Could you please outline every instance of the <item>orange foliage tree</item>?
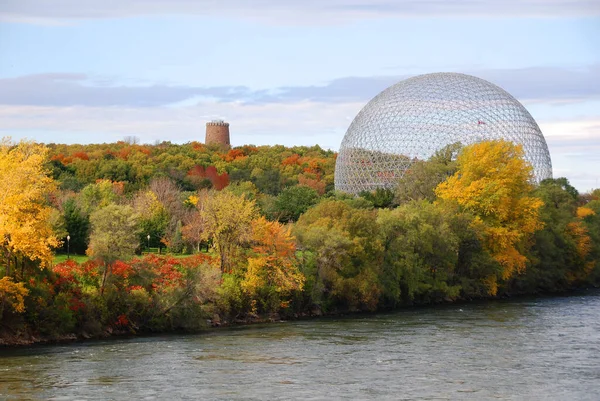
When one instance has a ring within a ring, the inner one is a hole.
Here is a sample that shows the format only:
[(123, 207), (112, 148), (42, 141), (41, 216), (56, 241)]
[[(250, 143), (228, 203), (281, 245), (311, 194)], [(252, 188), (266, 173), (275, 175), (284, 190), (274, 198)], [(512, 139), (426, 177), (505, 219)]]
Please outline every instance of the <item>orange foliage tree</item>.
[(253, 254), (248, 260), (248, 266), (241, 284), (242, 288), (254, 299), (260, 294), (269, 303), (268, 308), (276, 309), (287, 304), (282, 298), (288, 295), (292, 291), (301, 291), (305, 280), (304, 276), (298, 269), (295, 257), (295, 239), (291, 234), (289, 226), (285, 226), (277, 222), (270, 222), (262, 216), (252, 221), (252, 232)]
[(186, 173), (189, 176), (195, 176), (201, 178), (207, 178), (211, 183), (214, 189), (221, 190), (229, 185), (229, 176), (226, 171), (221, 174), (218, 173), (216, 167), (212, 166), (205, 167), (198, 165), (196, 165)]

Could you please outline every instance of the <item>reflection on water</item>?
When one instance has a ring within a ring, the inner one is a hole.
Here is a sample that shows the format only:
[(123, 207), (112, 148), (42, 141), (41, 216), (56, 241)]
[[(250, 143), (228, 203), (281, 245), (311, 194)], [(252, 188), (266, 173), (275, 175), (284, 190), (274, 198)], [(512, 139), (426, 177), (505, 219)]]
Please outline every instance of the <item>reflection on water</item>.
[(600, 392), (600, 291), (577, 296), (410, 309), (392, 313), (346, 318), (332, 318), (215, 330), (200, 335), (147, 337), (51, 346), (41, 346), (0, 351), (0, 399), (100, 400), (155, 399), (411, 399), (598, 400)]

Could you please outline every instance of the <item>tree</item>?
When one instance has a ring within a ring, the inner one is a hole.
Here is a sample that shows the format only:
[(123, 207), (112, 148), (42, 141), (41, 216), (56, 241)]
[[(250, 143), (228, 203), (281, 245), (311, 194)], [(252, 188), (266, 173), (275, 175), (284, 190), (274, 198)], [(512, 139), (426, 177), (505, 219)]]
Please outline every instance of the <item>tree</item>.
[(44, 146), (33, 142), (21, 141), (16, 145), (11, 142), (10, 138), (4, 138), (0, 143), (0, 206), (0, 237), (2, 241), (0, 248), (5, 256), (6, 266), (6, 275), (10, 274), (11, 259), (15, 261), (16, 268), (18, 259), (38, 262), (43, 267), (48, 265), (52, 259), (52, 248), (60, 245), (50, 225), (51, 208), (46, 203), (46, 198), (55, 188), (55, 184), (44, 167), (48, 149)]
[(294, 233), (298, 239), (299, 246), (302, 251), (314, 253), (316, 266), (315, 277), (307, 277), (307, 281), (313, 282), (313, 302), (322, 304), (333, 301), (346, 308), (375, 310), (381, 291), (379, 280), (382, 247), (378, 235), (375, 210), (355, 209), (343, 201), (327, 200), (320, 203), (303, 214), (294, 226)]
[(102, 179), (93, 184), (90, 184), (83, 188), (80, 194), (80, 202), (85, 213), (90, 214), (95, 210), (103, 207), (115, 202), (117, 198), (117, 196), (114, 190), (114, 186), (112, 182), (106, 179)]
[[(533, 176), (531, 165), (525, 161), (522, 146), (503, 140), (479, 142), (465, 147), (457, 159), (458, 171), (435, 189), (435, 193), (443, 200), (455, 202), (462, 208), (469, 211), (475, 215), (474, 224), (480, 226), (485, 247), (493, 257), (503, 268), (501, 277), (506, 280), (516, 272), (524, 271), (527, 259), (519, 250), (533, 234), (543, 226), (539, 216), (539, 210), (543, 203), (539, 198), (531, 196), (533, 188), (531, 183)], [(495, 278), (491, 277), (488, 279), (495, 282)], [(495, 288), (493, 284), (489, 288)]]
[(204, 190), (198, 193), (198, 196), (193, 195), (188, 198), (188, 202), (193, 206), (193, 211), (186, 216), (182, 230), (183, 239), (195, 245), (196, 252), (200, 253), (200, 245), (205, 238), (204, 231), (205, 233), (205, 222), (203, 212), (205, 205), (206, 198), (208, 197), (208, 192)]
[(436, 197), (435, 192), (435, 188), (442, 182), (456, 172), (456, 157), (462, 146), (460, 143), (454, 143), (443, 148), (435, 153), (431, 158), (426, 161), (421, 160), (414, 162), (399, 181), (395, 192), (396, 198), (396, 202), (401, 203), (422, 200), (434, 201)]
[(384, 246), (383, 273), (382, 280), (386, 302), (394, 306), (402, 302), (411, 303), (415, 300), (422, 302), (429, 302), (458, 297), (460, 286), (451, 286), (451, 280), (457, 263), (459, 251), (459, 239), (451, 224), (454, 214), (439, 204), (433, 204), (425, 201), (407, 203), (393, 210), (379, 210), (377, 220), (380, 230), (380, 237)]
[(65, 224), (65, 230), (70, 237), (69, 246), (71, 252), (80, 254), (84, 254), (88, 246), (89, 228), (90, 223), (88, 216), (84, 214), (77, 204), (74, 198), (68, 198), (63, 205), (63, 216)]
[(90, 216), (91, 228), (89, 247), (86, 254), (104, 264), (104, 269), (101, 292), (103, 292), (106, 281), (111, 273), (113, 264), (119, 260), (127, 260), (132, 256), (139, 245), (138, 228), (139, 217), (134, 211), (132, 207), (127, 205), (118, 205), (112, 204), (97, 210)]
[[(161, 239), (165, 238), (165, 232), (169, 223), (169, 216), (165, 208), (154, 192), (148, 190), (146, 191), (140, 191), (134, 196), (132, 204), (134, 211), (138, 214), (140, 219), (139, 224), (139, 242), (148, 246), (159, 247), (161, 243)], [(150, 234), (150, 241), (146, 238)]]
[(226, 191), (220, 191), (218, 192), (212, 192), (205, 200), (201, 216), (205, 223), (204, 239), (208, 239), (212, 240), (220, 256), (220, 263), (221, 271), (224, 272), (230, 268), (231, 264), (231, 258), (237, 246), (251, 239), (251, 221), (255, 218), (257, 213), (256, 209), (255, 202), (247, 199), (243, 196), (237, 196), (230, 192)]
[(275, 201), (273, 213), (277, 216), (278, 220), (284, 222), (295, 221), (309, 208), (317, 203), (319, 196), (315, 189), (305, 186), (286, 187), (277, 197)]
[(372, 203), (375, 208), (386, 208), (394, 206), (394, 192), (387, 188), (376, 188), (376, 190), (371, 192), (367, 191), (360, 191), (359, 195), (367, 200)]
[(252, 232), (253, 254), (248, 260), (248, 266), (241, 284), (242, 288), (254, 299), (258, 296), (264, 301), (266, 309), (275, 310), (279, 308), (282, 297), (288, 296), (291, 291), (302, 290), (305, 277), (299, 272), (295, 257), (295, 239), (291, 234), (290, 229), (277, 222), (269, 222), (262, 216), (252, 221)]
[(564, 177), (553, 179), (552, 177), (541, 181), (540, 185), (554, 185), (559, 187), (569, 194), (573, 199), (577, 200), (579, 197), (579, 193), (576, 188), (575, 188), (569, 183), (568, 179)]
[[(164, 177), (153, 178), (150, 184), (150, 189), (154, 194), (166, 212), (166, 216), (162, 213), (155, 216), (158, 220), (156, 223), (161, 222), (163, 218), (168, 218), (168, 223), (164, 231), (164, 235), (160, 239), (162, 243), (171, 243), (177, 235), (178, 224), (185, 219), (189, 211), (188, 207), (185, 206), (185, 198), (182, 199), (182, 194), (178, 187), (171, 179)], [(151, 233), (151, 241), (153, 240)]]
[(0, 281), (0, 320), (2, 320), (4, 312), (5, 306), (8, 306), (13, 312), (20, 313), (25, 312), (25, 297), (29, 294), (29, 290), (25, 288), (24, 283), (20, 282), (17, 283), (13, 282), (11, 277), (3, 277)]
[(261, 192), (271, 195), (278, 195), (281, 189), (281, 178), (279, 170), (271, 169), (263, 171), (259, 170), (253, 173), (252, 181)]

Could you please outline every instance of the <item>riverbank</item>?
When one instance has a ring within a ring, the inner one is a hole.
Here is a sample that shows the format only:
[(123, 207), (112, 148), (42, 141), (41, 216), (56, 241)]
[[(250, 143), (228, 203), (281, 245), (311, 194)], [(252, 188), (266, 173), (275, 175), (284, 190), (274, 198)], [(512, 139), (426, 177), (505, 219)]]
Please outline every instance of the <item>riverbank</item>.
[(597, 397), (597, 346), (600, 339), (600, 293), (596, 291), (586, 296), (526, 298), (425, 308), (409, 308), (400, 311), (339, 318), (323, 318), (259, 325), (236, 326), (222, 330), (210, 330), (199, 335), (181, 335), (175, 334), (88, 341), (66, 345), (50, 345), (4, 349), (0, 353), (2, 376), (0, 383), (0, 399), (158, 399), (289, 400), (337, 398), (371, 400), (397, 399), (399, 394), (408, 399), (444, 399), (477, 400), (496, 399), (561, 400), (570, 399), (595, 401)]
[(261, 324), (314, 320), (320, 318), (359, 318), (373, 316), (380, 314), (408, 311), (424, 310), (428, 312), (453, 306), (481, 305), (505, 302), (522, 302), (529, 300), (595, 295), (600, 293), (600, 287), (584, 287), (561, 292), (529, 294), (516, 294), (467, 300), (463, 299), (452, 301), (439, 302), (435, 304), (423, 304), (404, 306), (393, 309), (383, 309), (375, 311), (335, 311), (324, 313), (317, 308), (313, 309), (310, 313), (297, 313), (283, 318), (277, 313), (263, 316), (251, 315), (241, 319), (222, 320), (219, 316), (206, 320), (206, 324), (202, 329), (194, 330), (139, 331), (129, 330), (117, 330), (110, 328), (100, 333), (92, 335), (85, 333), (73, 333), (57, 336), (43, 336), (24, 329), (15, 331), (4, 327), (0, 327), (0, 349), (6, 349), (24, 347), (36, 345), (54, 345), (111, 339), (140, 338), (171, 334), (196, 334), (212, 332), (228, 328)]

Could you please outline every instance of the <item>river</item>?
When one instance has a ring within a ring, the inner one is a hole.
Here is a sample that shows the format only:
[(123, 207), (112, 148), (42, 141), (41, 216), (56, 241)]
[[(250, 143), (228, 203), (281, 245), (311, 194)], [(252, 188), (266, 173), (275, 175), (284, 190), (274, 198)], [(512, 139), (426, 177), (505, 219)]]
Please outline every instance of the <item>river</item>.
[(339, 318), (329, 318), (219, 329), (196, 335), (169, 335), (0, 350), (0, 399), (89, 400), (167, 399), (328, 400), (332, 399), (455, 400), (600, 400), (600, 291), (591, 291), (584, 294), (551, 298), (525, 298), (516, 300), (408, 309), (390, 313)]

